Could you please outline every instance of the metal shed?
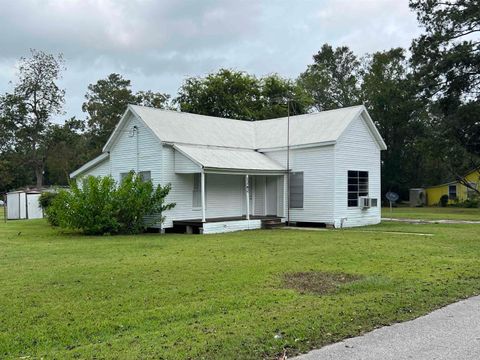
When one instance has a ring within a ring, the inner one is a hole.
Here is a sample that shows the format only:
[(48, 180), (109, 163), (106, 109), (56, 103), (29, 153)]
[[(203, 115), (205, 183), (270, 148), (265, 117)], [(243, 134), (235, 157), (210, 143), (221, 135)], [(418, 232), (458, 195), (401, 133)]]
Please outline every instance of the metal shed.
[(23, 219), (36, 219), (43, 218), (43, 211), (40, 206), (39, 199), (41, 192), (34, 190), (21, 190), (19, 191), (13, 191), (6, 194), (7, 218), (8, 220)]

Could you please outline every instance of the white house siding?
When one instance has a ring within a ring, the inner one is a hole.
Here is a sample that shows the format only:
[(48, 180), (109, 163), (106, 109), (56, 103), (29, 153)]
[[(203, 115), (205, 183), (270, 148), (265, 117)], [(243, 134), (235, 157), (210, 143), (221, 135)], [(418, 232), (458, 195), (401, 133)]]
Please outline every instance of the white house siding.
[(185, 156), (178, 151), (174, 150), (175, 172), (178, 173), (197, 173), (201, 172), (201, 169), (199, 165), (195, 163)]
[(254, 196), (254, 209), (253, 214), (261, 216), (265, 215), (265, 199), (266, 193), (265, 195), (266, 177), (264, 176), (254, 176), (254, 189), (255, 187)]
[[(169, 146), (164, 146), (163, 151), (163, 163), (164, 167), (163, 184), (171, 183), (172, 187), (171, 191), (167, 198), (167, 202), (175, 202), (177, 206), (165, 213), (166, 219), (163, 227), (168, 228), (173, 226), (173, 220), (200, 219), (202, 215), (201, 208), (193, 208), (193, 174), (183, 174), (175, 173), (175, 152), (173, 148)], [(240, 216), (243, 214), (243, 199), (245, 179), (243, 175), (206, 174), (206, 218)]]
[[(144, 125), (144, 123), (131, 114), (130, 117), (125, 123), (119, 135), (110, 151), (111, 173), (114, 178), (118, 181), (120, 180), (120, 174), (133, 170), (137, 172), (144, 171), (150, 171), (153, 184), (156, 185), (161, 183), (162, 151), (162, 146), (156, 137), (152, 134), (151, 130)], [(138, 130), (135, 136), (131, 136), (133, 126), (137, 126)], [(137, 152), (137, 140), (138, 142), (138, 155)]]
[(238, 220), (236, 221), (214, 222), (203, 224), (203, 234), (209, 234), (229, 232), (244, 230), (261, 229), (261, 220)]
[(87, 171), (80, 176), (76, 178), (77, 184), (81, 186), (82, 180), (83, 178), (87, 176), (107, 176), (111, 174), (110, 171), (110, 162), (108, 158), (98, 164)]
[[(349, 125), (350, 126), (338, 141), (335, 148), (335, 226), (339, 228), (342, 218), (346, 218), (342, 226), (349, 227), (380, 223), (381, 218), (381, 212), (380, 205), (381, 195), (380, 162), (380, 150), (370, 133), (370, 132), (361, 115)], [(369, 197), (378, 199), (378, 207), (364, 210), (347, 206), (348, 186), (348, 170), (369, 171)]]
[(207, 218), (239, 216), (245, 213), (244, 207), (245, 199), (245, 175), (206, 174), (206, 214)]
[[(303, 209), (290, 209), (290, 221), (295, 222), (304, 222), (333, 223), (334, 199), (334, 145), (308, 148), (300, 149), (292, 149), (290, 152), (290, 167), (293, 172), (304, 172), (304, 194)], [(278, 213), (283, 209), (283, 216), (287, 218), (286, 199), (287, 194), (286, 185), (286, 179), (279, 178), (279, 207)], [(265, 154), (281, 164), (286, 164), (286, 151), (273, 151)], [(284, 196), (282, 199), (281, 192), (284, 187)]]

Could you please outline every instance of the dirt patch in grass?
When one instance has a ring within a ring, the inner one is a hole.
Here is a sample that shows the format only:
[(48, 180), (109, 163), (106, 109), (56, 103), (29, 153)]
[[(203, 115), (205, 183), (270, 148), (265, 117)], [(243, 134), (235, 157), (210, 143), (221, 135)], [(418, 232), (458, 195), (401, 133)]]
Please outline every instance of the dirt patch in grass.
[(283, 274), (283, 286), (286, 288), (295, 290), (302, 294), (310, 293), (311, 294), (323, 295), (333, 293), (340, 285), (360, 280), (363, 276), (343, 273), (334, 273), (314, 271), (308, 272), (301, 272), (287, 273)]

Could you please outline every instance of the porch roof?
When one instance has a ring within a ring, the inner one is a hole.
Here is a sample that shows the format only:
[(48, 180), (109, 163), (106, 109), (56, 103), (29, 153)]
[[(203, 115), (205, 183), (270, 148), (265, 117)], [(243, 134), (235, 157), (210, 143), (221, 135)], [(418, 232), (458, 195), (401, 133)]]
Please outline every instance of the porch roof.
[(282, 166), (262, 153), (249, 149), (218, 147), (178, 144), (174, 144), (173, 147), (192, 161), (201, 166), (207, 172), (247, 173), (255, 173), (278, 174), (286, 172), (286, 168)]

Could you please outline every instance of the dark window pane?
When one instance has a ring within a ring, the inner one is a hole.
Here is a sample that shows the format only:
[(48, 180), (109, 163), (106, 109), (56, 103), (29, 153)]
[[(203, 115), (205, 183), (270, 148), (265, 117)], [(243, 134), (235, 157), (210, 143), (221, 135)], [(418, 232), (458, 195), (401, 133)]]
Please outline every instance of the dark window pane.
[(358, 185), (354, 184), (355, 185), (350, 185), (348, 186), (348, 190), (349, 192), (353, 191), (357, 192), (358, 190)]
[(292, 172), (290, 175), (290, 187), (289, 191), (290, 195), (290, 199), (289, 204), (290, 208), (303, 208), (304, 186), (303, 172)]
[(366, 184), (362, 184), (358, 187), (358, 191), (361, 192), (368, 192), (368, 185)]
[(143, 171), (139, 172), (139, 174), (140, 178), (144, 181), (147, 181), (151, 180), (151, 172), (149, 171)]

